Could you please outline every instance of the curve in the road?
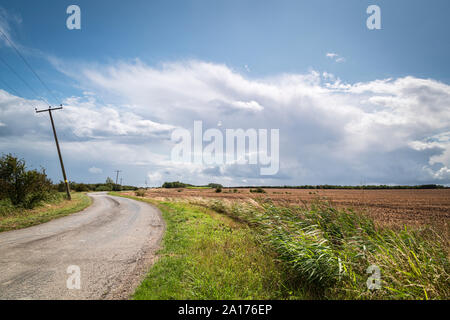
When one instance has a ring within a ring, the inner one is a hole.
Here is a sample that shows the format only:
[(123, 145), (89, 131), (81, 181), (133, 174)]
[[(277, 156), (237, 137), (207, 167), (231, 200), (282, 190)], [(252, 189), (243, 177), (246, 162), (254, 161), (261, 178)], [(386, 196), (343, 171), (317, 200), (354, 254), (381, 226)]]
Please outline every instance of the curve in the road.
[[(80, 212), (39, 225), (24, 229), (0, 233), (0, 299), (121, 299), (129, 297), (153, 262), (163, 234), (165, 225), (159, 210), (149, 204), (125, 198), (111, 196), (104, 193), (92, 193), (93, 203), (90, 207)], [(80, 281), (77, 283), (78, 269)], [(79, 282), (80, 288), (76, 288)]]

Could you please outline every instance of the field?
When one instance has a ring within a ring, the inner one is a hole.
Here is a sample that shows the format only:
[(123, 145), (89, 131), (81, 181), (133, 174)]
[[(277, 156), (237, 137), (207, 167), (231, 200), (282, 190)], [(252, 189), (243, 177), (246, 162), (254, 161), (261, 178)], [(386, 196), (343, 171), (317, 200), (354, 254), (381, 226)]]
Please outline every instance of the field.
[[(237, 223), (228, 230), (235, 236), (234, 230), (241, 228), (248, 231), (259, 245), (272, 255), (278, 280), (274, 283), (282, 283), (288, 290), (281, 290), (271, 298), (280, 299), (316, 298), (321, 299), (447, 299), (450, 295), (449, 230), (450, 190), (350, 190), (264, 189), (234, 189), (224, 188), (220, 193), (213, 189), (151, 189), (135, 193), (121, 193), (138, 200), (154, 203), (165, 213), (165, 219), (176, 221), (177, 229), (167, 230), (164, 245), (166, 249), (171, 246), (167, 239), (182, 239), (182, 230), (193, 227), (192, 232), (208, 240), (199, 247), (193, 246), (183, 255), (172, 249), (164, 252), (159, 263), (163, 266), (169, 256), (176, 255), (183, 264), (203, 253), (223, 251), (228, 257), (235, 257), (232, 266), (248, 266), (248, 261), (239, 256), (241, 245), (234, 245), (229, 241), (224, 242), (209, 233), (217, 228), (200, 229), (195, 226), (204, 224), (199, 219), (199, 213), (202, 209), (215, 220), (219, 217), (228, 217)], [(211, 256), (205, 256), (201, 259), (194, 259), (198, 265), (193, 269), (203, 269), (204, 273), (192, 279), (185, 278), (181, 269), (174, 275), (185, 280), (184, 289), (178, 290), (178, 297), (190, 297), (190, 293), (206, 276), (223, 282), (223, 288), (240, 286), (232, 279), (221, 278), (231, 271), (227, 265)], [(157, 298), (155, 288), (164, 283), (164, 279), (173, 276), (162, 269), (161, 273), (155, 274), (151, 272), (135, 297), (146, 298)], [(369, 276), (375, 269), (379, 270), (379, 287), (369, 289), (369, 282), (373, 284), (374, 278)], [(213, 298), (229, 298), (225, 290), (218, 289)], [(273, 288), (268, 288), (264, 289), (253, 297), (267, 297)], [(211, 298), (206, 289), (211, 285), (202, 281), (201, 288), (206, 290), (202, 298)], [(242, 292), (233, 298), (249, 298)], [(245, 237), (231, 242), (243, 244)], [(258, 286), (253, 280), (246, 284)], [(167, 205), (176, 210), (166, 211)], [(261, 259), (255, 265), (261, 267)], [(192, 218), (185, 219), (186, 213)]]
[(225, 188), (221, 193), (216, 193), (214, 189), (159, 189), (147, 189), (146, 197), (157, 199), (197, 197), (235, 200), (256, 199), (267, 199), (278, 205), (300, 205), (309, 204), (317, 199), (328, 200), (331, 205), (340, 208), (350, 208), (368, 215), (381, 224), (396, 225), (416, 225), (429, 224), (448, 231), (450, 219), (450, 189), (435, 189), (379, 190), (338, 190), (296, 189), (264, 189), (266, 193), (253, 193), (248, 189), (229, 189)]

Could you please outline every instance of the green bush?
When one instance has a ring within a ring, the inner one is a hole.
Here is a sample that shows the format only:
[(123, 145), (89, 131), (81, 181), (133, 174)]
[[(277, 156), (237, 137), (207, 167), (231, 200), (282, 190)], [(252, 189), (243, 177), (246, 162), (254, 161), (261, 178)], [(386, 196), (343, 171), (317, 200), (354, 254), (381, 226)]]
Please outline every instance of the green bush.
[(64, 182), (62, 181), (60, 181), (55, 187), (55, 189), (59, 192), (64, 192), (66, 191), (66, 187)]
[(111, 188), (108, 186), (104, 185), (100, 185), (96, 187), (95, 190), (96, 191), (111, 191)]
[(25, 161), (9, 154), (1, 157), (0, 160), (0, 199), (9, 199), (12, 205), (17, 206), (21, 206), (27, 208), (32, 208), (37, 204), (48, 197), (53, 192), (53, 185), (50, 179), (48, 179), (44, 169), (40, 171), (34, 170), (27, 170), (26, 167)]
[(265, 193), (267, 192), (263, 189), (259, 187), (259, 188), (254, 189), (250, 189), (250, 192), (255, 193)]
[(1, 200), (0, 201), (0, 217), (8, 216), (13, 214), (17, 211), (15, 206), (11, 203), (10, 199), (3, 199)]
[(112, 190), (115, 191), (122, 191), (122, 189), (120, 185), (118, 184), (113, 184), (112, 186)]
[(80, 184), (77, 184), (74, 190), (77, 192), (86, 192), (90, 191), (90, 189), (88, 185), (82, 183), (78, 183)]
[(135, 195), (140, 197), (144, 197), (146, 192), (146, 191), (142, 189), (139, 189), (135, 191)]
[(207, 186), (207, 187), (216, 189), (218, 188), (222, 189), (224, 187), (220, 184), (216, 183), (209, 183)]

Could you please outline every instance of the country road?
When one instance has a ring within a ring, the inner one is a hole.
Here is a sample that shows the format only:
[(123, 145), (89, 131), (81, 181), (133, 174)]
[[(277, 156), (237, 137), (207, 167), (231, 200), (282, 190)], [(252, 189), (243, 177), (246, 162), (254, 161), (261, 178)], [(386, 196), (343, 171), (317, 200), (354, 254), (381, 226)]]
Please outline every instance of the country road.
[[(90, 207), (80, 212), (39, 225), (24, 229), (0, 233), (0, 299), (127, 299), (140, 282), (152, 263), (164, 231), (164, 224), (159, 210), (145, 203), (125, 198), (110, 196), (105, 193), (92, 193), (93, 203)], [(80, 289), (74, 288), (77, 267), (80, 271)], [(66, 283), (70, 276), (69, 287)], [(77, 266), (68, 270), (68, 266)]]

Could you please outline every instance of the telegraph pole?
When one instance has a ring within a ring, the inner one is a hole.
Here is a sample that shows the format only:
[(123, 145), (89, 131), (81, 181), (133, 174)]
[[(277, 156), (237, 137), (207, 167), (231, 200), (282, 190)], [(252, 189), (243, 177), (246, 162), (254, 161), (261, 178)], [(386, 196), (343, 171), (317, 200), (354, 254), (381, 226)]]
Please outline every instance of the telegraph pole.
[(121, 170), (117, 170), (115, 171), (116, 173), (116, 186), (118, 183), (118, 178), (119, 172), (123, 172)]
[(63, 109), (61, 104), (60, 107), (55, 108), (51, 108), (51, 106), (50, 105), (48, 109), (39, 110), (39, 112), (35, 107), (36, 113), (47, 112), (49, 113), (50, 118), (52, 126), (54, 137), (57, 149), (61, 167), (64, 180), (65, 183), (68, 200), (71, 200), (71, 198), (69, 186), (65, 171), (65, 170), (61, 153), (58, 140), (54, 123), (52, 115), (52, 111), (57, 110)]

